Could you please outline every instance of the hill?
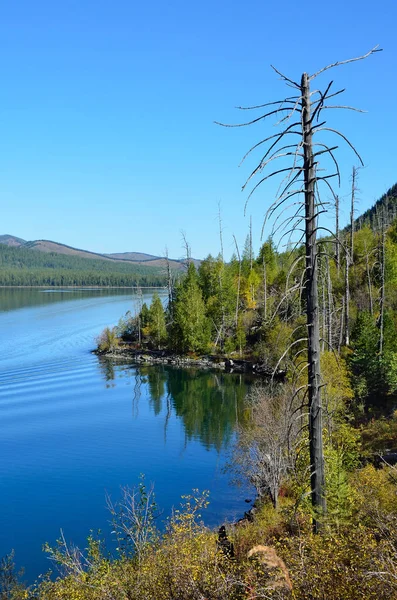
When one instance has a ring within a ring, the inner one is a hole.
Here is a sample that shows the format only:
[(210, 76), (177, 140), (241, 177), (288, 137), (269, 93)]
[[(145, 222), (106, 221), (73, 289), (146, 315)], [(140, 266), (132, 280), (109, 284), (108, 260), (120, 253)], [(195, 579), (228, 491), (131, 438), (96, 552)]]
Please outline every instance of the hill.
[(358, 228), (368, 225), (373, 229), (377, 229), (379, 226), (379, 217), (381, 209), (386, 208), (387, 206), (388, 216), (387, 221), (390, 223), (397, 217), (397, 182), (384, 194), (379, 198), (371, 208), (366, 211), (355, 220), (355, 223)]
[(128, 287), (139, 286), (164, 286), (166, 282), (166, 270), (159, 267), (147, 266), (136, 263), (97, 256), (86, 257), (77, 252), (69, 254), (50, 251), (39, 251), (24, 244), (17, 246), (9, 244), (0, 243), (0, 286), (124, 286)]
[[(88, 259), (112, 261), (113, 262), (126, 262), (151, 268), (166, 268), (167, 262), (166, 258), (139, 252), (132, 252), (103, 254), (77, 248), (64, 244), (50, 240), (39, 239), (39, 240), (27, 241), (13, 235), (5, 234), (0, 236), (0, 243), (10, 247), (21, 248), (21, 247), (45, 253), (55, 253), (70, 256), (74, 256)], [(185, 260), (169, 259), (169, 265), (172, 270), (181, 271), (185, 271)], [(193, 260), (197, 267), (201, 263), (197, 260)]]
[(0, 244), (4, 244), (8, 246), (14, 247), (18, 247), (22, 245), (26, 244), (26, 241), (22, 239), (8, 234), (5, 234), (0, 236)]

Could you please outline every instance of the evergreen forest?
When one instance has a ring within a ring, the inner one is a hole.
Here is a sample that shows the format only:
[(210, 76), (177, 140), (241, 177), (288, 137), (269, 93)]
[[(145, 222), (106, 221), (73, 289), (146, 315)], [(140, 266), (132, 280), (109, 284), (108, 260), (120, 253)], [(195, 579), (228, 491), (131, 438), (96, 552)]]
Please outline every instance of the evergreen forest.
[(167, 279), (162, 268), (136, 265), (122, 261), (112, 260), (90, 259), (77, 256), (66, 255), (52, 252), (46, 253), (23, 247), (14, 248), (0, 243), (0, 286), (116, 286), (120, 287), (143, 286), (163, 286)]

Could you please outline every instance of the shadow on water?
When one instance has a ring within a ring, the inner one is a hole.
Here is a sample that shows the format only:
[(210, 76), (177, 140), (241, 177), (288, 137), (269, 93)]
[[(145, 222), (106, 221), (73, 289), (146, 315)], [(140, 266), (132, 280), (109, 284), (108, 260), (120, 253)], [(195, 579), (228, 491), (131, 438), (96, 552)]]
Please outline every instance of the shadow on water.
[(124, 376), (133, 378), (132, 404), (133, 414), (137, 415), (141, 398), (148, 398), (149, 405), (154, 415), (165, 419), (165, 435), (169, 420), (174, 415), (182, 421), (187, 440), (198, 440), (207, 450), (214, 449), (219, 452), (228, 447), (237, 426), (246, 423), (248, 413), (245, 409), (245, 398), (254, 379), (246, 375), (215, 372), (192, 368), (178, 368), (160, 365), (143, 366), (115, 363), (111, 359), (99, 357), (99, 365), (107, 387), (117, 385), (117, 378)]

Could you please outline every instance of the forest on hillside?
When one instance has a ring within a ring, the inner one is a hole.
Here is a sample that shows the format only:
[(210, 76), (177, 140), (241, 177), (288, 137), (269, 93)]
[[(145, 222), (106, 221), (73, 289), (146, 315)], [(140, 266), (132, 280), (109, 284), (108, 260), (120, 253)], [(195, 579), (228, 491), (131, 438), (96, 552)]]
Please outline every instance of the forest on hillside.
[(15, 248), (0, 244), (0, 286), (118, 286), (122, 287), (139, 286), (163, 286), (166, 281), (165, 269), (132, 264), (120, 261), (82, 258), (78, 256), (71, 256), (55, 253), (45, 253), (22, 247)]

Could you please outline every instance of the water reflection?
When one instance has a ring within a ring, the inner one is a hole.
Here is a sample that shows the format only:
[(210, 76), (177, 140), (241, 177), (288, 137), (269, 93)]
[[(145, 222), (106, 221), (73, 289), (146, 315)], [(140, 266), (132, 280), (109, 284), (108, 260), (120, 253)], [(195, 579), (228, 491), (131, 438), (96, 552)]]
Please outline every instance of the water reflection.
[[(7, 311), (16, 310), (22, 308), (43, 306), (56, 303), (75, 300), (81, 300), (87, 298), (113, 298), (131, 295), (132, 299), (136, 298), (136, 288), (32, 288), (14, 287), (16, 288), (0, 288), (0, 311)], [(152, 290), (144, 289), (143, 294), (151, 296)]]
[(164, 434), (166, 438), (168, 424), (173, 415), (183, 421), (186, 440), (199, 440), (207, 450), (215, 449), (219, 452), (228, 446), (237, 425), (243, 424), (246, 419), (244, 408), (244, 401), (252, 380), (249, 376), (206, 371), (193, 368), (180, 369), (161, 365), (139, 366), (128, 364), (115, 363), (110, 359), (99, 357), (99, 363), (101, 372), (107, 386), (116, 385), (118, 377), (129, 377), (133, 379), (132, 400), (132, 413), (135, 418), (139, 415), (139, 402), (147, 399), (152, 413), (157, 417), (164, 418)]

